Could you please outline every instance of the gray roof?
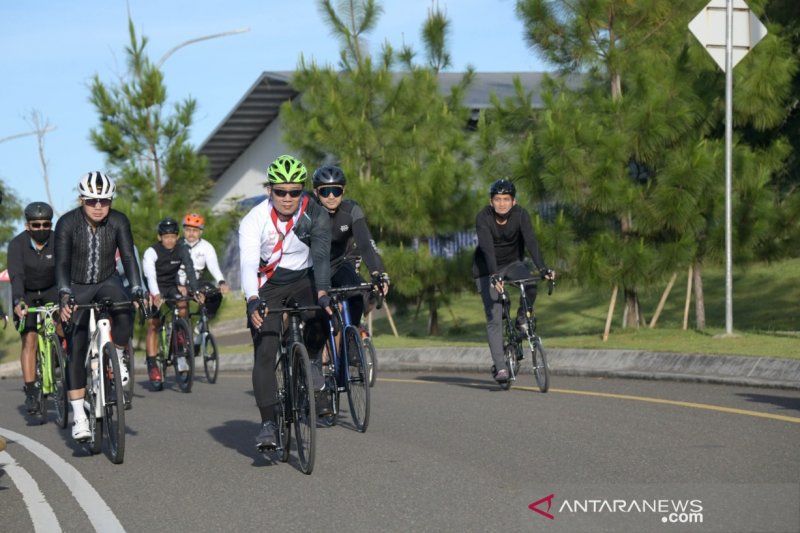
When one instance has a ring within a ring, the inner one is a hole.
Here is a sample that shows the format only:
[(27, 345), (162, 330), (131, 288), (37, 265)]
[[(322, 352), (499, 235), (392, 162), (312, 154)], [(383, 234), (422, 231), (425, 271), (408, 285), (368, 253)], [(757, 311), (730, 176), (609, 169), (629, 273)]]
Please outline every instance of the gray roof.
[[(263, 72), (232, 110), (200, 146), (199, 153), (208, 157), (211, 180), (216, 181), (268, 126), (278, 115), (280, 106), (283, 102), (293, 99), (298, 93), (288, 84), (294, 72)], [(515, 95), (513, 80), (518, 77), (526, 89), (533, 92), (533, 105), (538, 108), (541, 104), (538, 90), (546, 72), (498, 72), (496, 73), (477, 73), (465, 96), (464, 105), (476, 111), (491, 107), (490, 93), (495, 93), (501, 100)], [(439, 74), (441, 89), (446, 94), (462, 79), (463, 73), (446, 72)]]

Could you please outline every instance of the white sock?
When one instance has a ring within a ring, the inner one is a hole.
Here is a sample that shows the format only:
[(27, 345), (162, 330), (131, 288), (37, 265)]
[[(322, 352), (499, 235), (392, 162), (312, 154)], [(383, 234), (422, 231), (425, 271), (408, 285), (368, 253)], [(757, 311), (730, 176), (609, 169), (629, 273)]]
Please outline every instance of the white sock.
[(124, 353), (124, 348), (121, 348), (117, 346), (115, 346), (116, 350), (116, 352), (120, 360), (122, 360)]
[(70, 400), (71, 405), (73, 413), (73, 418), (75, 421), (82, 420), (87, 418), (84, 408), (84, 399), (83, 398), (76, 400)]

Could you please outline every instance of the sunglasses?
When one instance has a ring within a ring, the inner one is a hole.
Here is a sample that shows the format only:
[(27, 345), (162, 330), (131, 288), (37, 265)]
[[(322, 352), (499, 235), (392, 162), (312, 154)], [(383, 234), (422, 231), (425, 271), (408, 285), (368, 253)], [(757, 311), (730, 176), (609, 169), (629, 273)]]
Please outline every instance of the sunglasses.
[(96, 199), (83, 197), (83, 201), (84, 205), (91, 207), (107, 207), (111, 205), (112, 201), (111, 199)]
[(275, 196), (283, 198), (288, 194), (291, 198), (296, 198), (300, 197), (303, 192), (303, 189), (295, 190), (289, 190), (279, 189), (273, 188), (272, 191)]
[(29, 223), (30, 228), (33, 229), (49, 229), (53, 226), (51, 222), (45, 222), (37, 223), (39, 222), (35, 223)]
[(323, 187), (319, 187), (317, 190), (320, 197), (327, 197), (332, 195), (336, 198), (340, 197), (343, 193), (343, 187), (339, 186), (325, 186)]

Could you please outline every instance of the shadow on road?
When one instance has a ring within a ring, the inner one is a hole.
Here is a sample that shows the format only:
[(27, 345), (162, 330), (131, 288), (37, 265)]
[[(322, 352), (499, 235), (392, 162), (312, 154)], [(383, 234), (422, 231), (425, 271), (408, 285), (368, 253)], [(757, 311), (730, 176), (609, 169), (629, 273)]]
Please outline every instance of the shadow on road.
[(484, 380), (479, 380), (472, 378), (449, 376), (423, 375), (418, 375), (417, 379), (430, 382), (441, 383), (475, 389), (491, 391), (501, 391), (499, 385), (493, 380), (488, 379)]
[(751, 402), (767, 404), (772, 404), (782, 409), (800, 411), (800, 397), (790, 397), (776, 396), (764, 394), (748, 393), (741, 393), (737, 394)]
[(250, 420), (233, 420), (225, 422), (222, 426), (211, 427), (208, 431), (213, 438), (222, 445), (234, 450), (244, 456), (252, 459), (257, 455), (254, 438), (260, 428), (258, 424)]

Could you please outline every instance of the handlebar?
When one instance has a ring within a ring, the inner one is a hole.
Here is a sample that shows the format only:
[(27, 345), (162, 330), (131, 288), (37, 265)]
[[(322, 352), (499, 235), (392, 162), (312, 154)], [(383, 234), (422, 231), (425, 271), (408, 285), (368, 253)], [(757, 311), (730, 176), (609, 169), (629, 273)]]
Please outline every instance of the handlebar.
[(347, 295), (359, 292), (371, 292), (376, 295), (377, 301), (376, 308), (380, 309), (382, 306), (384, 297), (383, 290), (383, 280), (377, 279), (370, 283), (362, 283), (357, 285), (342, 287), (330, 288), (327, 292), (331, 299), (338, 300), (341, 295)]
[[(36, 313), (49, 314), (52, 319), (58, 312), (60, 308), (58, 304), (50, 303), (41, 306), (26, 306), (25, 309), (26, 313)], [(26, 320), (20, 318), (17, 328), (18, 332), (22, 333), (24, 329)], [(7, 324), (7, 318), (8, 317), (4, 316), (5, 323)]]
[[(504, 279), (504, 277), (490, 276), (490, 282), (494, 285), (501, 281), (517, 287), (521, 289), (525, 285), (533, 284), (537, 285), (542, 278), (538, 277), (531, 277), (514, 280), (508, 279)], [(555, 285), (555, 280), (551, 279), (548, 279), (548, 295), (552, 295)]]

